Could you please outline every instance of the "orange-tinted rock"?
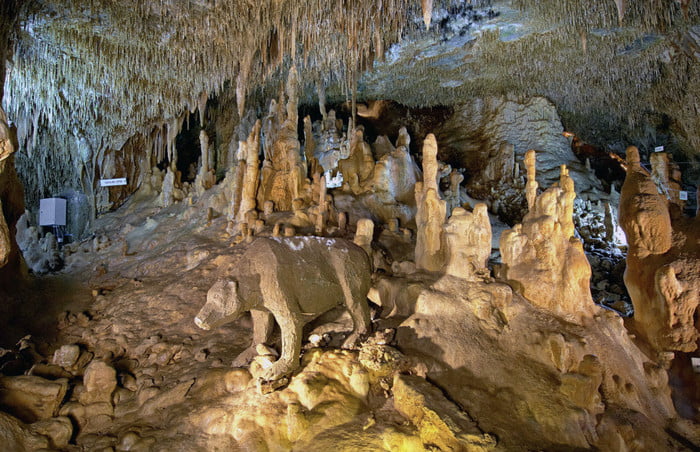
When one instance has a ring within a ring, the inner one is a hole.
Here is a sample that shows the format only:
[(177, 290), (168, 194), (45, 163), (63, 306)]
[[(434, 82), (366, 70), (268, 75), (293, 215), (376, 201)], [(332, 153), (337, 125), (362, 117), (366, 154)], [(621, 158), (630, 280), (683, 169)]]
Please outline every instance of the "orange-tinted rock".
[[(500, 241), (501, 256), (504, 264), (502, 275), (513, 287), (532, 303), (568, 320), (579, 322), (592, 315), (595, 310), (590, 291), (591, 268), (585, 256), (582, 243), (574, 235), (574, 227), (572, 215), (575, 196), (573, 180), (569, 177), (567, 168), (562, 165), (560, 186), (549, 188), (535, 199), (522, 224), (518, 224), (512, 229), (503, 232)], [(526, 160), (529, 175), (528, 180), (534, 180), (534, 163), (531, 157)], [(534, 190), (528, 188), (528, 199)]]
[(679, 201), (675, 195), (665, 196), (675, 189), (667, 171), (671, 166), (666, 158), (654, 156), (654, 170), (651, 174), (641, 167), (638, 149), (630, 146), (627, 151), (628, 173), (621, 192), (620, 205), (620, 223), (626, 235), (629, 246), (624, 280), (635, 308), (634, 321), (638, 332), (658, 351), (692, 351), (696, 349), (699, 336), (695, 321), (695, 313), (700, 302), (700, 233), (698, 229), (698, 217), (691, 219), (683, 217), (677, 207)]

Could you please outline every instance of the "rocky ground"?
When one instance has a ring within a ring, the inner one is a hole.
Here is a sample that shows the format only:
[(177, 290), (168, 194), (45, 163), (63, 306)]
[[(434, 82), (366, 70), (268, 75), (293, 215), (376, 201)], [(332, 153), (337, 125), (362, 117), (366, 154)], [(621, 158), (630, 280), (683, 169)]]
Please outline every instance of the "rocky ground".
[[(340, 446), (357, 450), (420, 450), (432, 443), (445, 448), (462, 447), (491, 448), (496, 440), (478, 430), (464, 413), (423, 378), (410, 376), (410, 371), (395, 377), (397, 369), (410, 370), (412, 365), (402, 354), (379, 338), (356, 350), (339, 350), (332, 347), (316, 348), (307, 343), (303, 369), (283, 388), (265, 395), (247, 369), (231, 369), (231, 361), (252, 340), (249, 317), (212, 331), (199, 330), (193, 321), (214, 279), (233, 270), (246, 244), (226, 234), (224, 217), (207, 221), (205, 210), (182, 203), (161, 211), (137, 200), (118, 212), (99, 219), (94, 239), (66, 245), (66, 269), (59, 274), (37, 278), (35, 284), (53, 287), (48, 293), (63, 293), (53, 309), (26, 308), (28, 321), (43, 320), (44, 329), (3, 351), (0, 405), (29, 425), (15, 426), (9, 437), (27, 445), (29, 440), (60, 450), (203, 450), (324, 450)], [(341, 319), (333, 328), (326, 325), (314, 337), (324, 343), (339, 343), (350, 325)], [(19, 390), (11, 381), (26, 379)], [(39, 400), (44, 407), (41, 411), (32, 408)], [(416, 410), (432, 413), (429, 420)], [(396, 385), (402, 387), (399, 401), (396, 394)], [(50, 426), (41, 431), (39, 422)]]

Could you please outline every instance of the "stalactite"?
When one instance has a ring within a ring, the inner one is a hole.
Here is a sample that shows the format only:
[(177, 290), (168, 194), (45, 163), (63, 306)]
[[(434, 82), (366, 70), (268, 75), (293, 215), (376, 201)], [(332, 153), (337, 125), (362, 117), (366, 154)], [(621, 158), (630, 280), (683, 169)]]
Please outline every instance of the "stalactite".
[(421, 4), (423, 15), (423, 20), (427, 30), (430, 28), (433, 6), (433, 0), (421, 0)]

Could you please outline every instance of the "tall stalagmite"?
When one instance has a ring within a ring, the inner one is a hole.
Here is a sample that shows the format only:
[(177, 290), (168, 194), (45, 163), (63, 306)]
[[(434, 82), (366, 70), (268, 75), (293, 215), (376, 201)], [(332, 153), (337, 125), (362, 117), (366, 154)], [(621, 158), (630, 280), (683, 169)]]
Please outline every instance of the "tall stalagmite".
[(620, 196), (620, 224), (626, 234), (629, 247), (624, 279), (635, 309), (634, 322), (641, 335), (659, 352), (672, 351), (696, 351), (699, 336), (695, 321), (697, 308), (700, 302), (700, 217), (686, 218), (680, 209), (678, 196), (668, 178), (669, 159), (665, 156), (654, 156), (652, 174), (642, 167), (638, 149), (632, 146), (627, 149), (627, 175)]
[(434, 134), (430, 134), (425, 137), (423, 148), (423, 181), (415, 184), (415, 195), (417, 208), (416, 217), (417, 232), (415, 254), (415, 261), (418, 268), (430, 271), (441, 271), (444, 264), (444, 250), (442, 233), (446, 215), (446, 202), (440, 198), (437, 177), (438, 169), (437, 154), (438, 148)]

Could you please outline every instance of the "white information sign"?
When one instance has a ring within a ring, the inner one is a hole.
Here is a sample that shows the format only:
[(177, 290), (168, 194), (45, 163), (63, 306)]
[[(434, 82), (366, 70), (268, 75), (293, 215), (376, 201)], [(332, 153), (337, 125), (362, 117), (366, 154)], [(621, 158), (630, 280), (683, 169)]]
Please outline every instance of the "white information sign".
[(659, 146), (655, 147), (655, 152), (663, 152), (664, 150), (664, 146)]
[(125, 178), (116, 178), (112, 179), (101, 179), (100, 182), (100, 186), (102, 187), (117, 186), (126, 185), (127, 183), (127, 179)]
[(693, 369), (696, 373), (700, 373), (700, 358), (696, 357), (691, 357), (691, 364)]
[(685, 201), (689, 200), (688, 199), (688, 192), (686, 191), (680, 191), (679, 195), (679, 199)]

